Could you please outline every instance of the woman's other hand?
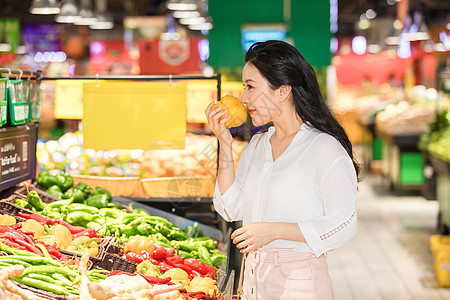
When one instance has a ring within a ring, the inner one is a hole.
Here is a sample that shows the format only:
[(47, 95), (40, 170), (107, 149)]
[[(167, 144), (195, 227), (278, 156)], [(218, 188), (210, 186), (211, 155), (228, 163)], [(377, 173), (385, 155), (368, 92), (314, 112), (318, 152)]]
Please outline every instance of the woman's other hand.
[(268, 244), (277, 238), (274, 229), (276, 227), (274, 223), (264, 222), (255, 222), (242, 227), (234, 231), (231, 236), (232, 239), (237, 248), (239, 248), (241, 253), (247, 253), (258, 249)]
[(227, 113), (226, 109), (222, 110), (222, 106), (219, 106), (213, 109), (211, 109), (215, 102), (211, 102), (205, 110), (205, 114), (207, 118), (209, 126), (222, 145), (231, 145), (232, 137), (230, 132), (225, 126), (225, 122), (229, 120), (231, 116), (224, 117), (222, 120), (219, 119)]

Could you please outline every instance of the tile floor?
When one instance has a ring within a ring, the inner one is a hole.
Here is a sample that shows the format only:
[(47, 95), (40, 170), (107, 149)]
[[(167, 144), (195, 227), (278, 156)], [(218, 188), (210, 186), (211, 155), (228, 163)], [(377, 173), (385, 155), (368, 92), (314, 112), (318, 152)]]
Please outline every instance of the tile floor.
[(436, 232), (436, 224), (438, 205), (437, 201), (428, 201), (419, 196), (395, 196), (382, 186), (382, 181), (380, 175), (366, 175), (365, 179), (359, 184), (358, 203), (358, 232), (355, 238), (343, 247), (329, 253), (328, 262), (336, 300), (388, 300), (393, 299), (400, 300), (415, 299), (419, 300), (450, 299), (450, 288), (439, 288), (434, 273), (432, 256), (429, 246), (429, 237)]

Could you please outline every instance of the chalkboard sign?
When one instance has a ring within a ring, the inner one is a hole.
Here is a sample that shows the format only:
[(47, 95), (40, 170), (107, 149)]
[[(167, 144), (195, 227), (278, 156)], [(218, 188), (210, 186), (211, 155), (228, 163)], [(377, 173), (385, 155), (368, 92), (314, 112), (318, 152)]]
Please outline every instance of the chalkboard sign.
[(36, 170), (36, 147), (38, 124), (29, 124), (12, 127), (0, 128), (0, 190), (4, 190), (26, 180), (35, 178)]

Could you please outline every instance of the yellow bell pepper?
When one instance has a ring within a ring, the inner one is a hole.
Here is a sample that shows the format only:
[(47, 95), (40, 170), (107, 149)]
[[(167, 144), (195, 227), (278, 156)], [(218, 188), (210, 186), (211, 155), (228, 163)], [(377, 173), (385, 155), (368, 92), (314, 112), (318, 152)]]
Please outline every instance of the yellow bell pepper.
[(187, 272), (180, 268), (174, 268), (166, 271), (161, 277), (162, 278), (170, 277), (171, 278), (171, 282), (178, 284), (179, 283), (183, 285), (186, 289), (190, 285), (189, 276)]
[(22, 225), (21, 230), (33, 232), (34, 234), (34, 238), (36, 239), (42, 236), (45, 230), (43, 225), (40, 224), (40, 223), (33, 219), (29, 219), (25, 222), (22, 222), (21, 225)]
[(210, 295), (214, 294), (214, 290), (216, 290), (216, 294), (218, 292), (218, 288), (213, 279), (209, 277), (195, 277), (190, 281), (190, 286), (191, 292), (195, 292), (202, 291)]
[(58, 237), (59, 236), (61, 249), (65, 249), (69, 246), (72, 241), (72, 235), (68, 228), (63, 225), (59, 224), (56, 224), (50, 228), (50, 235), (54, 235)]
[(157, 266), (153, 265), (149, 260), (145, 260), (143, 261), (137, 265), (136, 270), (137, 271), (143, 273), (144, 275), (157, 277), (158, 276), (160, 275), (158, 271), (158, 270)]
[(40, 241), (48, 245), (55, 246), (56, 244), (56, 247), (62, 249), (61, 246), (61, 241), (60, 237), (53, 235), (43, 235), (36, 240), (39, 241)]
[(124, 249), (124, 253), (132, 252), (138, 254), (142, 253), (141, 252), (141, 251), (146, 250), (151, 254), (155, 249), (154, 245), (153, 244), (147, 237), (141, 236), (134, 236), (129, 239), (129, 241), (125, 244)]
[(16, 219), (12, 216), (6, 214), (2, 214), (1, 216), (0, 214), (0, 225), (3, 225), (7, 226), (16, 224)]
[(66, 249), (66, 250), (76, 252), (82, 254), (88, 252), (90, 256), (97, 256), (99, 252), (98, 239), (96, 238), (92, 238), (92, 239), (87, 236), (80, 236), (82, 237), (75, 238)]

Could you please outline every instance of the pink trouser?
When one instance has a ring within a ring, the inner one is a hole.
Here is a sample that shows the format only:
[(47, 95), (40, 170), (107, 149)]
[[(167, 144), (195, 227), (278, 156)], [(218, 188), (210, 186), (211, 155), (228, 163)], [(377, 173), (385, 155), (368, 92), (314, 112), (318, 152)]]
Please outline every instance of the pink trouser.
[(333, 293), (331, 280), (329, 276), (327, 263), (324, 254), (317, 258), (311, 253), (301, 253), (290, 250), (284, 250), (282, 251), (257, 251), (248, 253), (245, 263), (243, 289), (244, 295), (244, 299), (248, 300), (259, 299), (257, 300), (281, 299), (285, 300), (290, 299), (313, 300), (329, 300), (334, 298)]

